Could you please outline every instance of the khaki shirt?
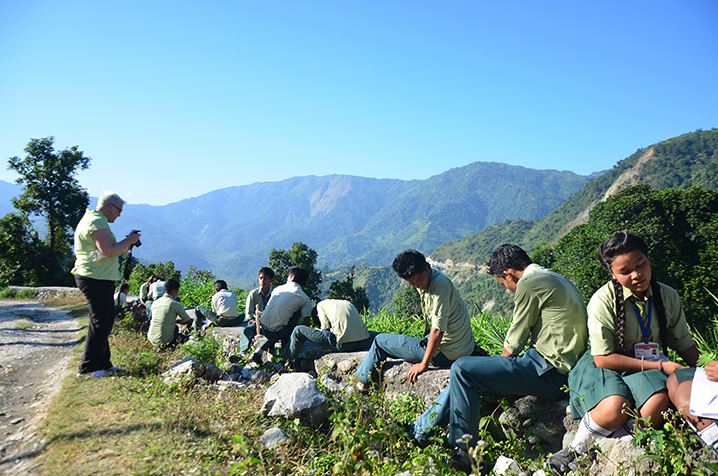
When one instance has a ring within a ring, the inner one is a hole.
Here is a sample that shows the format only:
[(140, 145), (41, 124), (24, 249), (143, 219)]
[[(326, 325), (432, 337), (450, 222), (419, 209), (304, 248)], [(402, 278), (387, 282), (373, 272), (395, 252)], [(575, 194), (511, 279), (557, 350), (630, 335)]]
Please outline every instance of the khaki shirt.
[(562, 374), (566, 375), (584, 353), (587, 347), (588, 332), (587, 327), (587, 314), (582, 295), (568, 279), (536, 264), (531, 264), (524, 270), (524, 274), (517, 283), (513, 318), (504, 343), (505, 349), (513, 355), (520, 353), (530, 339), (537, 351)]
[(175, 300), (169, 294), (164, 294), (161, 298), (157, 299), (152, 305), (151, 320), (147, 336), (149, 340), (153, 345), (158, 346), (171, 342), (174, 337), (174, 333), (176, 318), (180, 316), (182, 323), (191, 322), (191, 318), (187, 314), (182, 304)]
[(228, 290), (224, 289), (212, 295), (211, 302), (213, 312), (222, 317), (233, 318), (238, 316), (238, 301), (237, 296)]
[(299, 285), (293, 282), (289, 282), (274, 289), (271, 298), (266, 307), (260, 319), (260, 323), (267, 328), (275, 330), (288, 324), (294, 313), (301, 310), (301, 317), (311, 317), (312, 305), (310, 300)]
[(365, 340), (370, 336), (366, 326), (354, 305), (348, 301), (329, 299), (320, 302), (317, 306), (318, 316), (320, 320), (322, 330), (329, 329), (336, 337), (337, 343), (345, 343)]
[(449, 278), (437, 270), (432, 269), (430, 282), (427, 291), (418, 290), (422, 300), (422, 310), (426, 318), (430, 320), (432, 329), (437, 329), (444, 332), (439, 349), (449, 360), (456, 360), (462, 357), (471, 355), (475, 347), (468, 310), (457, 289)]
[[(588, 306), (588, 321), (592, 355), (607, 355), (618, 352), (619, 347), (615, 340), (616, 322), (615, 318), (616, 312), (615, 296), (613, 282), (608, 282), (593, 295)], [(666, 314), (669, 347), (679, 352), (686, 350), (695, 344), (689, 332), (679, 295), (674, 289), (660, 282), (659, 284)], [(628, 288), (623, 287), (625, 306), (625, 314), (624, 339), (627, 355), (634, 356), (634, 344), (644, 341), (635, 310), (632, 303), (638, 299)], [(655, 305), (652, 305), (651, 331), (652, 335), (652, 341), (660, 344), (660, 329)], [(652, 287), (646, 292), (646, 299), (653, 300)]]

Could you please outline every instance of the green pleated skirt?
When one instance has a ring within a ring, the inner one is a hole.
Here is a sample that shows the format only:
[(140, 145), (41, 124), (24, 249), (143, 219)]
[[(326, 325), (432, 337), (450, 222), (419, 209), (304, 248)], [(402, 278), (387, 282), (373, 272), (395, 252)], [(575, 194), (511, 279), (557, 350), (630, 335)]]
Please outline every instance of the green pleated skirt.
[(584, 414), (594, 408), (604, 398), (614, 395), (620, 395), (632, 402), (635, 408), (640, 408), (653, 394), (666, 389), (666, 382), (668, 374), (659, 370), (646, 370), (633, 373), (623, 372), (623, 373), (596, 367), (593, 357), (589, 348), (584, 354), (573, 369), (569, 372), (568, 381), (570, 392), (570, 405), (573, 419), (582, 418)]

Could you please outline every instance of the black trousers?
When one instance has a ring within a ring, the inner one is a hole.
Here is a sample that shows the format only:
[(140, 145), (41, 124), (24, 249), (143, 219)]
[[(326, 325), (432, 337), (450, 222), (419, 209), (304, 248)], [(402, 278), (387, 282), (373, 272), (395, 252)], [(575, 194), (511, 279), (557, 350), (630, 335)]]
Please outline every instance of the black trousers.
[(115, 318), (115, 309), (113, 296), (114, 292), (114, 282), (110, 280), (99, 280), (77, 275), (75, 275), (75, 281), (78, 288), (82, 291), (88, 302), (90, 320), (83, 353), (79, 368), (79, 373), (87, 373), (111, 368), (110, 351), (108, 338), (113, 326)]

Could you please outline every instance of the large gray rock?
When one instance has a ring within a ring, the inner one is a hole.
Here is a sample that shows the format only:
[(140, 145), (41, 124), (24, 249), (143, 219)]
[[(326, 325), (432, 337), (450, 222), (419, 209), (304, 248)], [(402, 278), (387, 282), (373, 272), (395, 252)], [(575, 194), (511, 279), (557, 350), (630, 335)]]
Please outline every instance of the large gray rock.
[[(448, 385), (451, 370), (431, 367), (429, 370), (418, 376), (416, 384), (410, 384), (407, 379), (409, 370), (414, 364), (396, 359), (388, 359), (383, 366), (383, 388), (387, 396), (394, 397), (408, 392), (419, 397), (428, 407)], [(335, 381), (346, 383), (353, 379), (357, 368), (367, 355), (367, 351), (347, 353), (324, 353), (315, 363), (315, 371), (320, 375), (326, 374)], [(347, 366), (347, 362), (354, 362), (348, 373), (341, 368)]]
[(187, 356), (185, 359), (175, 364), (169, 369), (162, 374), (165, 378), (165, 383), (167, 384), (180, 379), (199, 378), (203, 376), (205, 372), (205, 365), (195, 359)]
[(289, 419), (299, 418), (309, 425), (318, 426), (324, 423), (327, 417), (329, 403), (319, 390), (315, 379), (305, 373), (283, 374), (276, 383), (270, 387), (265, 394), (263, 405), (260, 411), (264, 416), (279, 416)]
[(282, 430), (278, 427), (274, 427), (269, 429), (260, 437), (259, 442), (263, 447), (271, 449), (283, 443), (288, 443), (294, 440)]
[(506, 437), (512, 437), (523, 438), (526, 434), (531, 447), (541, 446), (547, 452), (558, 452), (563, 446), (563, 437), (566, 432), (564, 425), (564, 419), (568, 403), (568, 399), (558, 401), (543, 399), (532, 396), (526, 396), (514, 400), (510, 407), (500, 414), (499, 419), (501, 429)]

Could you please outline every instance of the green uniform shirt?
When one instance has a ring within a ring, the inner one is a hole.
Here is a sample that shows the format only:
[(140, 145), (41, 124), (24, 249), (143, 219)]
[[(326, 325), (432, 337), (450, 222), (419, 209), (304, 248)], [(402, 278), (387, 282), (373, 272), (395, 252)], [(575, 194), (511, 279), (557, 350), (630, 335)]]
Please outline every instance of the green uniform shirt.
[(525, 269), (524, 273), (517, 283), (513, 318), (504, 343), (505, 349), (513, 355), (520, 353), (530, 339), (535, 349), (563, 375), (567, 374), (586, 350), (588, 334), (587, 325), (587, 315), (582, 295), (568, 279), (536, 264), (531, 264)]
[[(588, 321), (592, 355), (607, 355), (618, 352), (619, 347), (615, 339), (616, 322), (615, 317), (616, 311), (614, 287), (612, 282), (608, 282), (593, 295), (588, 306)], [(694, 342), (689, 332), (679, 295), (675, 290), (665, 284), (659, 283), (666, 314), (669, 347), (679, 352), (690, 348)], [(628, 288), (623, 287), (625, 306), (624, 340), (627, 354), (634, 357), (634, 344), (644, 341), (635, 310), (632, 302), (638, 299)], [(660, 329), (655, 305), (652, 305), (651, 331), (652, 335), (652, 341), (660, 344)], [(652, 299), (652, 287), (646, 292), (646, 299)]]
[(85, 277), (100, 280), (120, 281), (121, 277), (119, 266), (119, 257), (108, 257), (100, 253), (92, 236), (93, 232), (106, 228), (110, 233), (113, 243), (116, 242), (114, 235), (110, 229), (107, 219), (103, 214), (88, 208), (76, 228), (74, 236), (74, 246), (76, 257), (75, 265), (71, 271), (73, 275), (78, 274)]
[(263, 312), (269, 299), (270, 299), (272, 290), (270, 289), (267, 296), (263, 296), (262, 291), (260, 286), (250, 292), (247, 296), (246, 300), (245, 309), (245, 314), (249, 320), (256, 318), (255, 314), (257, 306), (259, 310)]
[(366, 326), (354, 305), (348, 301), (344, 300), (327, 299), (320, 302), (317, 306), (317, 310), (321, 325), (322, 330), (329, 329), (336, 337), (337, 343), (345, 343), (361, 341), (369, 338), (369, 333)]
[(152, 316), (147, 336), (150, 342), (155, 346), (167, 344), (173, 340), (175, 327), (176, 318), (180, 316), (182, 323), (191, 322), (191, 318), (187, 314), (181, 303), (175, 300), (169, 294), (165, 294), (155, 301), (152, 306)]
[(444, 332), (439, 349), (449, 360), (456, 360), (465, 356), (471, 355), (475, 348), (469, 314), (465, 304), (454, 284), (449, 278), (437, 270), (432, 269), (430, 282), (427, 291), (418, 290), (422, 300), (422, 309), (426, 318), (430, 320), (432, 329), (437, 329)]

